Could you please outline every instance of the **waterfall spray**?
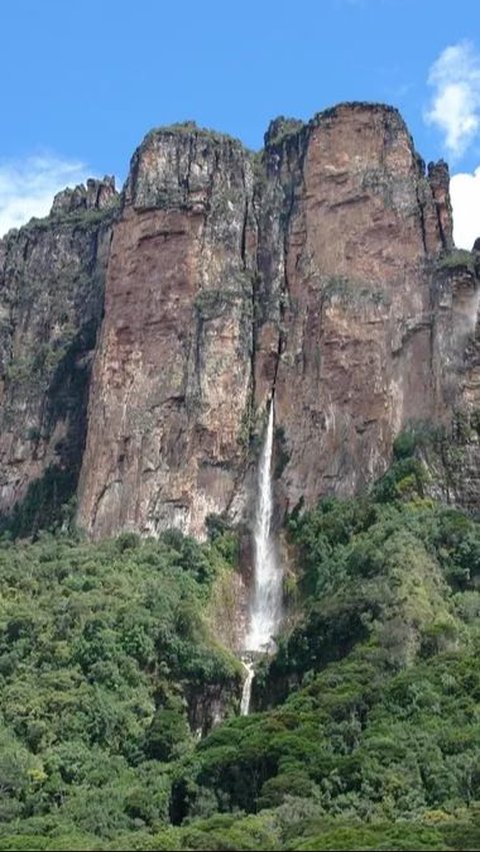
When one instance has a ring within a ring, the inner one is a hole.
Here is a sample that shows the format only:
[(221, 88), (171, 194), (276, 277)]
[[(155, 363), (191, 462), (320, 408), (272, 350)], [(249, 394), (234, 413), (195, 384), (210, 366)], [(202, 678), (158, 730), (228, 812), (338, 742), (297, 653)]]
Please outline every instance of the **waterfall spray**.
[(271, 525), (273, 512), (272, 479), (271, 471), (273, 446), (274, 406), (272, 400), (270, 404), (267, 429), (258, 471), (258, 487), (254, 534), (254, 590), (250, 614), (250, 622), (245, 644), (246, 650), (256, 652), (267, 652), (273, 649), (273, 641), (272, 636), (276, 631), (281, 618), (282, 600), (282, 573), (277, 563), (274, 545), (271, 534)]

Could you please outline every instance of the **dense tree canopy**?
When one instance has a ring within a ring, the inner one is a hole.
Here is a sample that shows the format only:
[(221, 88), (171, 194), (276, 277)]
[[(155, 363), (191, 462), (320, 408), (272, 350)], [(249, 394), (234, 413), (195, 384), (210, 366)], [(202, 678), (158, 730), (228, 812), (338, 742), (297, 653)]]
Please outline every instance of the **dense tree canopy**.
[[(274, 657), (259, 664), (254, 687), (254, 714), (238, 717), (243, 666), (212, 638), (219, 584), (228, 584), (236, 558), (235, 535), (212, 520), (210, 544), (201, 545), (174, 532), (142, 542), (130, 534), (96, 545), (59, 533), (41, 533), (35, 541), (3, 541), (0, 546), (0, 849), (302, 850), (315, 849), (480, 849), (480, 524), (458, 511), (424, 497), (425, 473), (407, 440), (400, 442), (394, 466), (369, 495), (357, 500), (325, 500), (313, 511), (291, 515), (285, 527), (292, 559), (285, 585), (290, 611)], [(211, 723), (220, 704), (229, 718), (200, 739)]]

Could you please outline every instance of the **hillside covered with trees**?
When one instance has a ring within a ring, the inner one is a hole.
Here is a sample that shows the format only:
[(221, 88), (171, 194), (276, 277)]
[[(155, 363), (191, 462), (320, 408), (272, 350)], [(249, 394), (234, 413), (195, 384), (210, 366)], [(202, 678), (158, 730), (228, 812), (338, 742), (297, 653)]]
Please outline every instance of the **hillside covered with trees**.
[[(5, 532), (1, 543), (0, 690), (0, 848), (7, 850), (150, 850), (479, 849), (480, 783), (480, 522), (425, 496), (428, 473), (408, 440), (398, 441), (394, 465), (367, 495), (354, 500), (325, 499), (315, 510), (288, 517), (285, 532), (293, 564), (284, 584), (290, 613), (275, 656), (258, 666), (253, 697), (254, 713), (239, 717), (243, 665), (213, 638), (214, 613), (235, 569), (238, 546), (235, 532), (215, 527), (207, 545), (168, 531), (157, 542), (126, 534), (101, 544), (87, 543), (71, 531), (47, 530), (33, 540), (17, 539)], [(227, 719), (217, 725), (220, 709)]]

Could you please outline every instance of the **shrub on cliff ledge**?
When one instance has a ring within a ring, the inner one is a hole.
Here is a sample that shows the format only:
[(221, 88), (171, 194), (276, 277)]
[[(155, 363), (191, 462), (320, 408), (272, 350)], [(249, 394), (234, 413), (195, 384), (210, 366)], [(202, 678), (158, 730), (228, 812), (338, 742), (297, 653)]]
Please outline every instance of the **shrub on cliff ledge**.
[(437, 269), (447, 269), (465, 268), (470, 272), (474, 274), (475, 272), (475, 255), (470, 251), (463, 249), (453, 249), (448, 252), (441, 255), (437, 262)]
[(393, 443), (393, 455), (395, 460), (406, 458), (413, 456), (417, 442), (417, 434), (412, 430), (407, 430), (398, 434)]

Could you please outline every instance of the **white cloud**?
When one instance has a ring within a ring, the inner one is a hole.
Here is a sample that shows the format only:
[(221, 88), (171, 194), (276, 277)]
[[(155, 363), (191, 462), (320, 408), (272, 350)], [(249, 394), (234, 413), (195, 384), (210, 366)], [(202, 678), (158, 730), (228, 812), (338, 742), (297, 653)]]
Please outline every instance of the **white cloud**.
[(83, 162), (69, 161), (50, 155), (29, 157), (20, 161), (0, 160), (0, 238), (11, 228), (20, 226), (28, 221), (32, 216), (39, 217), (48, 215), (55, 193), (69, 185), (76, 185), (85, 181), (88, 176), (88, 170)]
[(472, 142), (480, 128), (480, 58), (470, 41), (464, 41), (445, 48), (430, 68), (428, 82), (434, 90), (431, 102), (424, 116), (427, 123), (436, 125), (443, 133), (446, 148), (453, 157), (460, 157)]
[(450, 182), (450, 192), (453, 210), (454, 229), (453, 233), (455, 245), (459, 248), (472, 249), (475, 239), (480, 237), (480, 166), (472, 173), (459, 173), (452, 176)]

